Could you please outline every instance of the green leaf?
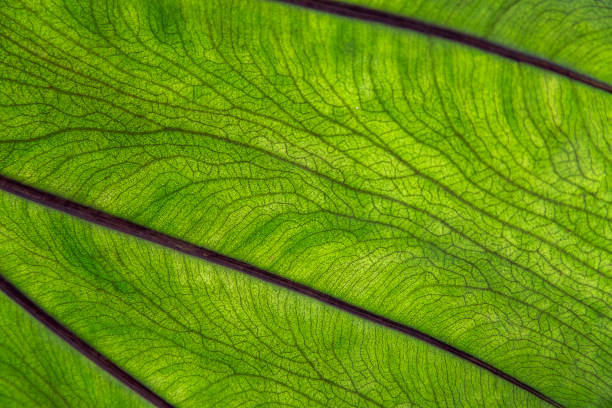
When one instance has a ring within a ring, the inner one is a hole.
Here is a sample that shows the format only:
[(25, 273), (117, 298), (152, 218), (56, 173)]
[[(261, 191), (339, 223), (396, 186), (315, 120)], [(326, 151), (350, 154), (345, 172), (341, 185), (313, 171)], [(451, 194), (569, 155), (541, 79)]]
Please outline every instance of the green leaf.
[(144, 401), (123, 386), (53, 334), (4, 295), (0, 293), (0, 406), (5, 407), (38, 407), (55, 406), (86, 407), (99, 406), (101, 401), (112, 401), (121, 407), (147, 407)]
[(178, 406), (192, 407), (295, 406), (347, 407), (356, 406), (463, 406), (538, 407), (547, 405), (534, 396), (479, 368), (423, 342), (397, 333), (326, 306), (316, 301), (267, 284), (238, 272), (215, 266), (170, 250), (84, 222), (0, 192), (1, 233), (5, 240), (0, 255), (4, 259), (1, 271), (83, 338)]
[[(612, 403), (612, 370), (610, 309), (612, 169), (612, 95), (563, 76), (439, 38), (270, 2), (245, 0), (221, 1), (132, 0), (117, 3), (68, 1), (17, 2), (0, 9), (0, 174), (251, 264), (432, 336), (480, 359), (567, 407), (603, 407)], [(54, 228), (52, 218), (15, 215), (9, 230), (41, 231), (37, 240), (14, 233), (2, 250), (10, 254), (19, 246), (47, 252), (50, 264), (3, 263), (1, 273), (81, 336), (101, 348), (114, 361), (174, 403), (237, 404), (256, 397), (307, 405), (297, 391), (283, 391), (267, 382), (287, 375), (268, 368), (276, 363), (267, 348), (285, 350), (301, 369), (306, 360), (297, 345), (307, 341), (323, 365), (332, 360), (336, 342), (346, 342), (340, 365), (359, 357), (353, 368), (332, 367), (320, 376), (391, 407), (405, 401), (398, 390), (412, 390), (419, 406), (452, 405), (435, 399), (443, 395), (464, 406), (527, 405), (523, 391), (426, 345), (282, 291), (282, 304), (266, 301), (279, 290), (176, 254), (89, 226)], [(483, 8), (482, 25), (475, 24), (469, 4), (453, 13), (440, 6), (427, 20), (486, 36), (508, 46), (566, 64), (565, 54), (577, 57), (566, 65), (606, 82), (607, 18), (595, 18), (574, 38), (586, 54), (558, 52), (547, 30), (560, 27), (546, 19), (527, 30), (539, 7), (522, 2), (488, 32), (500, 8)], [(273, 319), (267, 331), (250, 331), (238, 343), (248, 348), (223, 351), (236, 371), (249, 349), (265, 355), (249, 369), (266, 371), (266, 385), (238, 378), (228, 388), (198, 388), (208, 361), (216, 361), (215, 340), (203, 340), (197, 321), (231, 318), (237, 321)], [(94, 279), (67, 303), (49, 287), (61, 287), (59, 276), (46, 280), (36, 268), (55, 270), (56, 255), (70, 265), (60, 279)], [(303, 397), (346, 406), (367, 406), (369, 401), (315, 380)], [(133, 330), (118, 322), (124, 307), (144, 319), (154, 305), (161, 311)], [(199, 292), (224, 287), (234, 288), (231, 296), (193, 308)], [(162, 326), (174, 334), (149, 333), (158, 321), (169, 322), (168, 312), (183, 326)], [(132, 277), (144, 274), (159, 280), (148, 293)], [(300, 389), (307, 380), (294, 378), (282, 383)], [(602, 61), (583, 58), (601, 46)], [(368, 382), (363, 367), (373, 369), (378, 382)], [(417, 392), (419, 375), (428, 377), (426, 390)], [(181, 351), (156, 352), (168, 341)], [(241, 308), (241, 293), (258, 293)], [(144, 359), (130, 358), (121, 346), (137, 355), (155, 354)], [(406, 355), (405, 365), (377, 370), (398, 363), (398, 355)], [(91, 314), (78, 307), (84, 300), (91, 302)], [(520, 37), (507, 33), (517, 21)], [(100, 287), (115, 301), (102, 301)], [(590, 11), (600, 2), (583, 0)], [(94, 316), (108, 316), (106, 328)], [(123, 246), (141, 248), (122, 255)], [(232, 278), (215, 284), (218, 274)], [(571, 7), (559, 1), (561, 13)], [(423, 15), (393, 8), (414, 17)]]
[(612, 3), (608, 1), (580, 0), (565, 1), (553, 0), (461, 0), (428, 1), (424, 0), (340, 0), (340, 1), (382, 10), (464, 32), (522, 51), (542, 57), (548, 60), (571, 68), (608, 83), (612, 83), (612, 48), (609, 43), (612, 32)]

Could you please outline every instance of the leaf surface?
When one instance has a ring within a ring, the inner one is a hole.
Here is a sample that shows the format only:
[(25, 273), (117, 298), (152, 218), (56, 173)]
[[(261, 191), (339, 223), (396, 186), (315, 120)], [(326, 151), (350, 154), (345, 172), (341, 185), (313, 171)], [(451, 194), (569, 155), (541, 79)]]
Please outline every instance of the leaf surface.
[[(1, 8), (0, 31), (2, 92), (0, 96), (0, 172), (4, 175), (263, 268), (434, 336), (495, 366), (569, 407), (602, 407), (611, 402), (612, 371), (610, 310), (612, 167), (611, 141), (612, 96), (560, 76), (448, 41), (274, 3), (254, 1), (131, 1), (118, 3), (44, 2)], [(24, 271), (23, 289), (40, 278)], [(54, 303), (41, 294), (40, 304), (49, 309)], [(318, 321), (310, 314), (303, 319), (314, 324)]]
[[(2, 272), (80, 336), (177, 406), (192, 407), (254, 407), (259, 406), (318, 407), (413, 407), (462, 406), (537, 407), (548, 406), (536, 397), (477, 367), (427, 344), (323, 305), (316, 301), (270, 285), (239, 273), (49, 210), (2, 192), (0, 197), (2, 246)], [(9, 352), (2, 358), (11, 360)], [(125, 406), (117, 399), (117, 406)]]
[(0, 293), (0, 406), (8, 408), (59, 406), (80, 407), (99, 406), (101, 401), (114, 401), (116, 406), (133, 408), (146, 407), (146, 403), (111, 376), (102, 371), (92, 363), (52, 333), (5, 295)]
[(548, 60), (571, 68), (612, 84), (612, 48), (609, 43), (612, 32), (612, 1), (584, 0), (563, 1), (553, 0), (448, 0), (438, 1), (416, 0), (342, 0), (340, 2), (364, 6), (376, 10), (381, 10), (450, 28), (501, 44), (517, 50), (542, 57)]

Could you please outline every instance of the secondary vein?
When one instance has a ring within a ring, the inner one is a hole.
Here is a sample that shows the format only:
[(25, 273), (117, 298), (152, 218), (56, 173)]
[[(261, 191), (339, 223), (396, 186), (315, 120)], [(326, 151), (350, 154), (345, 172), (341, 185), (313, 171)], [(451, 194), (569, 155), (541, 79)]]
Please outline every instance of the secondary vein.
[[(245, 262), (145, 227), (94, 208), (83, 205), (19, 182), (10, 178), (0, 175), (0, 189), (6, 192), (98, 225), (145, 240), (246, 274), (256, 278), (311, 298), (371, 322), (391, 329), (420, 340), (456, 356), (482, 368), (524, 390), (555, 407), (562, 408), (561, 404), (516, 378), (479, 358), (414, 328), (377, 314), (303, 284), (267, 271)], [(44, 310), (29, 299), (0, 275), (0, 289), (35, 317), (88, 358), (122, 382), (159, 407), (171, 407), (171, 405), (121, 369), (49, 315)]]
[(113, 362), (49, 314), (40, 306), (34, 302), (27, 296), (0, 274), (0, 290), (11, 299), (55, 334), (98, 366), (155, 406), (161, 408), (174, 408), (171, 404), (150, 389)]
[(441, 38), (465, 45), (521, 63), (528, 64), (539, 68), (571, 79), (612, 94), (612, 85), (600, 80), (573, 70), (545, 59), (507, 47), (485, 39), (462, 32), (433, 24), (416, 19), (358, 5), (343, 3), (332, 0), (271, 0), (277, 2), (290, 4), (300, 7), (336, 15), (372, 22), (407, 30), (418, 32), (429, 36)]

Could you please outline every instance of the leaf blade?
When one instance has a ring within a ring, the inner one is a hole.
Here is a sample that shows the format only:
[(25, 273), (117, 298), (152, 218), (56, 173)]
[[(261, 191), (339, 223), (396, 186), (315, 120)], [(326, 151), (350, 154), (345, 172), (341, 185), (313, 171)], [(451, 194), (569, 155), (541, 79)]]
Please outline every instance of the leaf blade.
[[(201, 8), (187, 2), (183, 9), (162, 3), (131, 3), (121, 9), (64, 10), (43, 15), (56, 38), (45, 31), (27, 41), (29, 29), (17, 24), (22, 36), (6, 31), (7, 62), (25, 70), (30, 86), (8, 70), (9, 82), (47, 123), (41, 127), (24, 106), (7, 107), (6, 117), (16, 121), (3, 129), (3, 174), (247, 261), (418, 328), (473, 353), (569, 404), (594, 405), (593, 388), (602, 402), (607, 401), (609, 325), (608, 217), (610, 164), (607, 146), (609, 98), (564, 80), (453, 45), (395, 31), (261, 3), (235, 2), (231, 8), (211, 3)], [(55, 99), (78, 114), (51, 108)], [(33, 21), (25, 10), (23, 20), (41, 24), (40, 12)], [(261, 27), (261, 21), (279, 21), (279, 26)], [(66, 62), (73, 48), (81, 58)], [(50, 26), (72, 22), (53, 32)], [(492, 84), (474, 78), (496, 78)]]
[(24, 311), (5, 294), (0, 293), (0, 381), (0, 402), (4, 407), (51, 406), (67, 406), (78, 407), (95, 406), (103, 401), (113, 401), (116, 407), (147, 407), (145, 401), (87, 360)]
[[(476, 357), (415, 329), (344, 301), (297, 282), (284, 278), (243, 262), (158, 232), (79, 204), (24, 185), (0, 176), (0, 189), (29, 201), (80, 219), (166, 248), (226, 268), (245, 274), (256, 279), (309, 298), (358, 318), (409, 336), (442, 350), (492, 373), (498, 377), (532, 394), (545, 402), (557, 407), (561, 406), (535, 389)], [(33, 305), (15, 288), (9, 285), (5, 292), (15, 294), (11, 297), (35, 316), (44, 316), (38, 319), (59, 331), (62, 338), (81, 351), (102, 368), (106, 368), (110, 365), (105, 359), (101, 360), (98, 352), (93, 352), (89, 346), (80, 341), (74, 342), (74, 335), (70, 333), (51, 318), (46, 318), (37, 306)], [(167, 403), (152, 393), (142, 385), (118, 368), (112, 366), (111, 374), (157, 405), (166, 407)], [(0, 275), (0, 283), (4, 282)]]
[(486, 2), (475, 0), (466, 2), (451, 0), (435, 4), (423, 1), (349, 0), (340, 0), (339, 3), (360, 5), (376, 10), (381, 10), (451, 28), (519, 50), (532, 54), (584, 73), (594, 78), (602, 80), (608, 84), (612, 83), (612, 72), (607, 62), (610, 58), (609, 37), (612, 32), (612, 15), (609, 3), (590, 0), (584, 0), (571, 2), (545, 1), (538, 2), (505, 0)]
[(2, 272), (71, 329), (177, 406), (255, 406), (262, 403), (295, 406), (453, 406), (547, 406), (544, 402), (483, 370), (418, 340), (412, 339), (246, 276), (76, 219), (2, 192), (0, 200), (2, 211), (2, 232), (8, 241), (1, 252), (6, 258)]

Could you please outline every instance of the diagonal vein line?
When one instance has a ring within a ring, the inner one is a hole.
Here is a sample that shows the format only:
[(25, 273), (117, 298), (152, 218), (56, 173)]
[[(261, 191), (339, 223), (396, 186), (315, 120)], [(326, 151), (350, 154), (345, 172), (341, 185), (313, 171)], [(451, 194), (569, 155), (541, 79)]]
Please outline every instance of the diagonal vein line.
[(173, 408), (173, 406), (135, 378), (114, 363), (46, 312), (0, 274), (0, 290), (11, 299), (55, 334), (94, 363), (155, 406), (161, 408)]
[[(478, 358), (438, 339), (406, 325), (374, 313), (303, 284), (275, 274), (244, 262), (151, 229), (87, 206), (82, 205), (0, 175), (0, 189), (23, 198), (113, 230), (133, 236), (240, 272), (309, 297), (361, 318), (413, 337), (452, 354), (486, 370), (558, 408), (563, 408), (562, 405), (514, 377)], [(75, 341), (76, 336), (44, 312), (45, 319), (50, 319), (69, 336), (59, 335), (88, 357), (127, 385), (134, 389), (127, 381), (138, 382), (105, 358), (80, 339)], [(34, 307), (29, 308), (16, 299), (25, 309), (51, 328), (40, 316), (41, 309), (28, 300)], [(110, 371), (95, 358), (111, 364), (122, 373), (121, 377)], [(171, 406), (160, 398), (165, 405), (157, 405), (164, 407)], [(7, 282), (0, 276), (0, 282)], [(3, 291), (5, 283), (1, 283)]]
[(425, 34), (429, 36), (438, 37), (482, 50), (521, 63), (528, 64), (571, 79), (612, 94), (612, 85), (542, 58), (507, 47), (485, 39), (465, 33), (415, 19), (357, 5), (349, 4), (331, 0), (269, 0), (294, 5), (300, 7), (360, 20), (373, 22)]

